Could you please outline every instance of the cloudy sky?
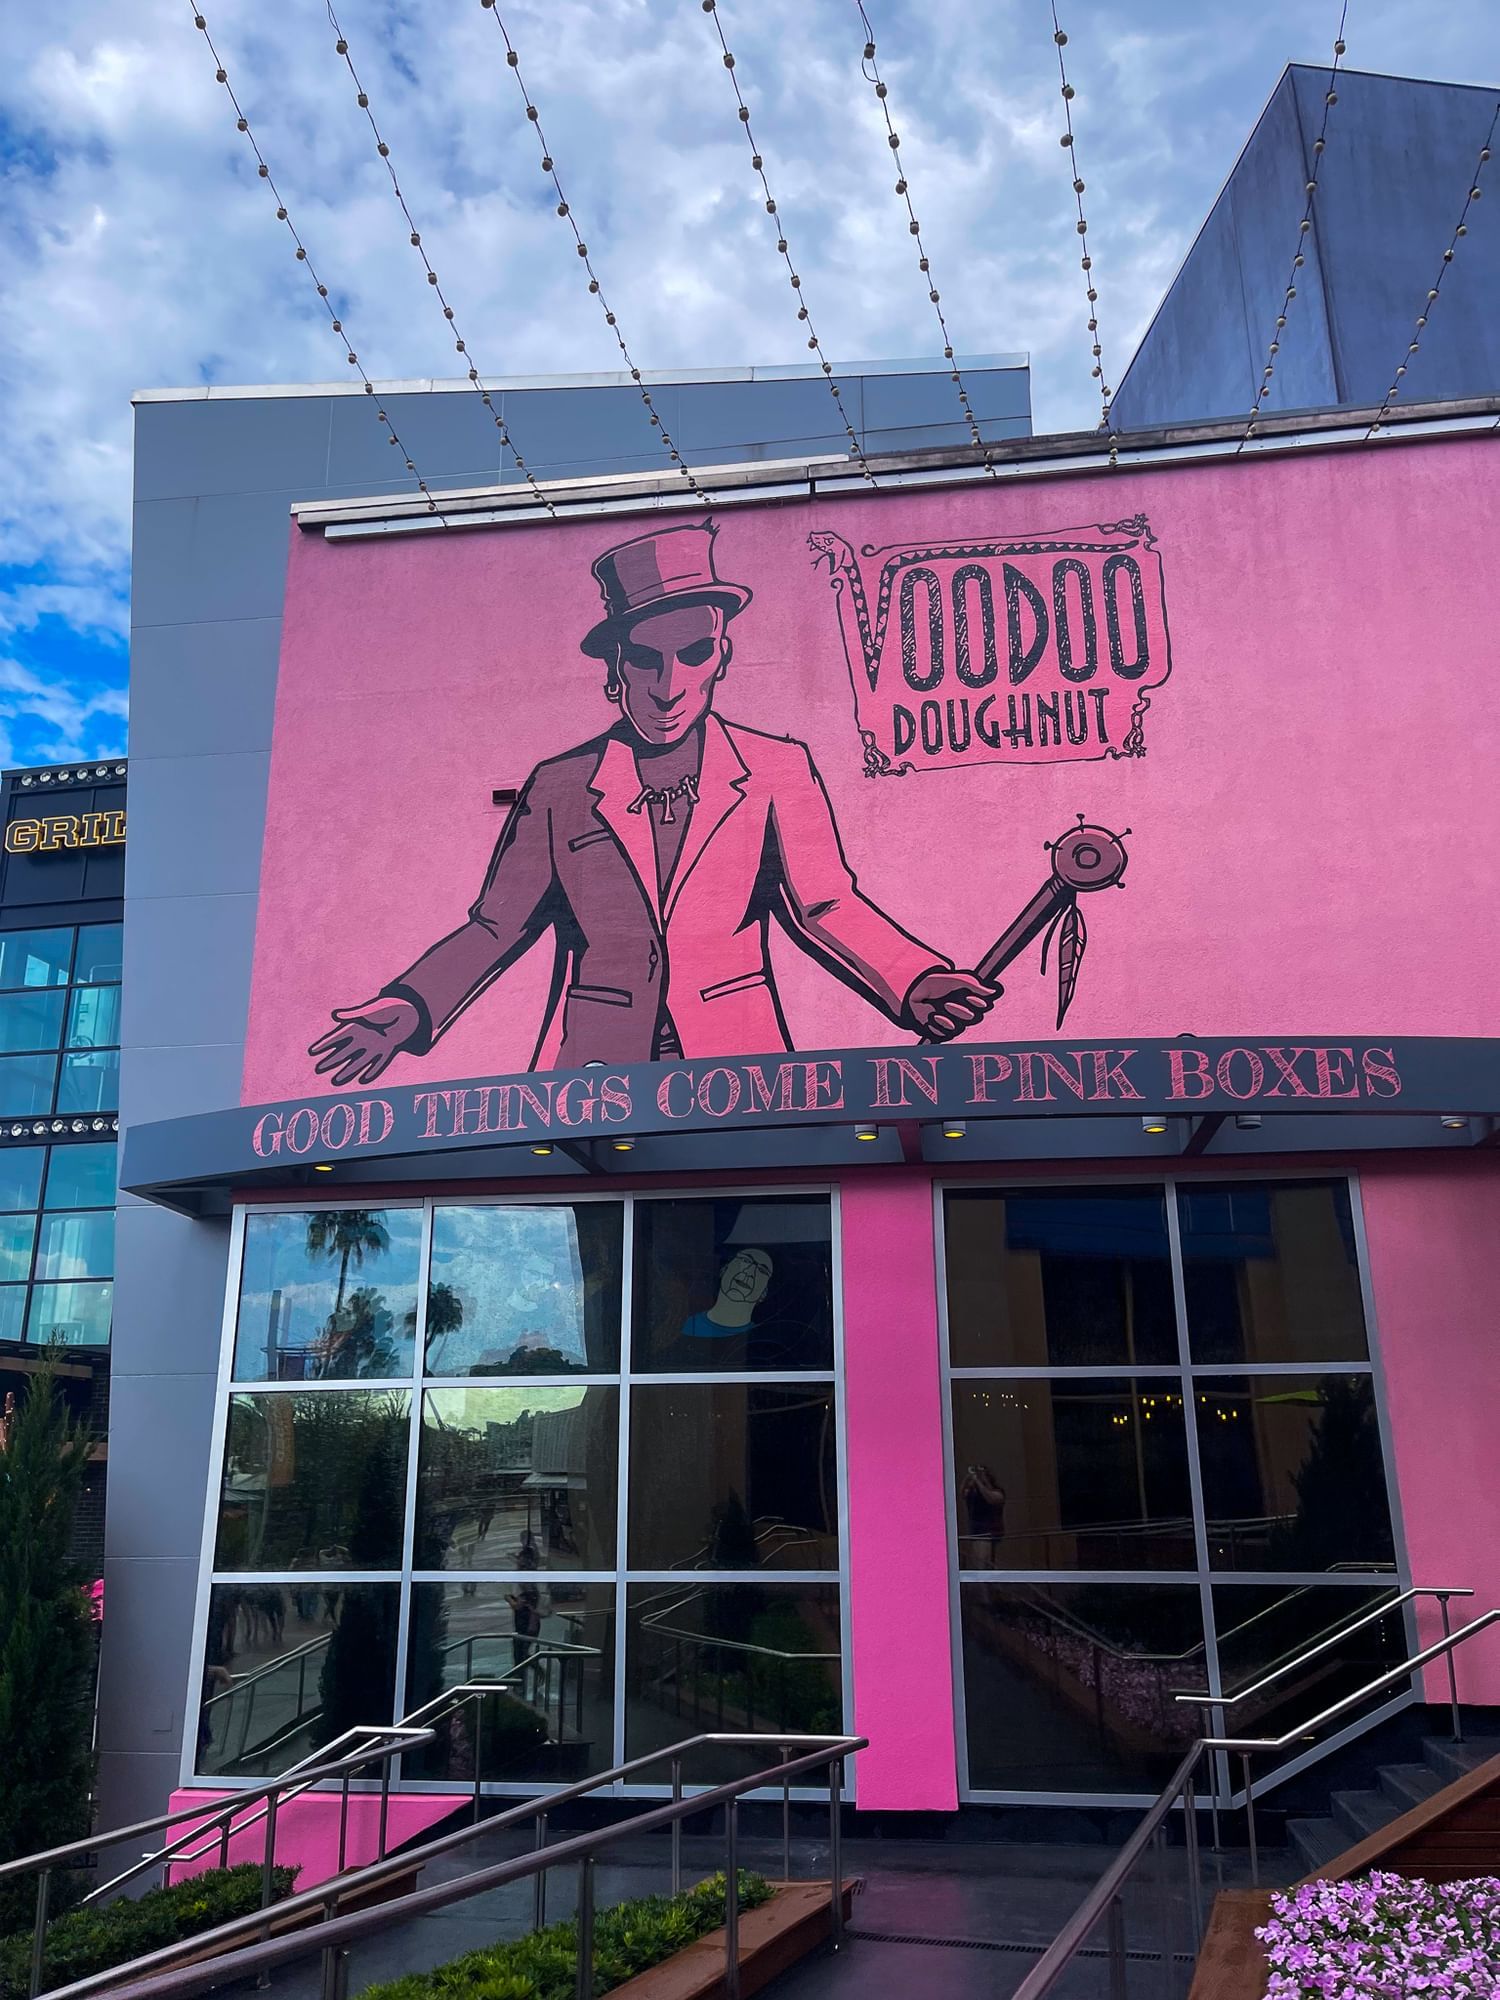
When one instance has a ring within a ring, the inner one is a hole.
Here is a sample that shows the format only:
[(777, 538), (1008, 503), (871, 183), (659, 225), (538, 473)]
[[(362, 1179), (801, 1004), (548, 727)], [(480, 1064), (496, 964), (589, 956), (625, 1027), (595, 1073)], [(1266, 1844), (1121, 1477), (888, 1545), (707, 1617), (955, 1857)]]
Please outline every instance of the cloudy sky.
[[(147, 386), (332, 380), (349, 372), (275, 215), (184, 0), (75, 0), (68, 7), (10, 6), (0, 32), (0, 387), (8, 474), (0, 499), (0, 764), (117, 754), (125, 742), (132, 391)], [(637, 360), (649, 368), (805, 359), (711, 25), (697, 0), (500, 0), (573, 206)], [(1030, 350), (1037, 429), (1069, 429), (1094, 418), (1048, 0), (867, 0), (919, 215), (960, 353)], [(340, 17), (414, 212), (482, 368), (496, 374), (609, 368), (615, 353), (539, 171), (535, 143), (481, 0), (341, 0)], [(1116, 378), (1285, 62), (1327, 60), (1338, 0), (1062, 0), (1107, 368)], [(854, 0), (722, 0), (721, 14), (824, 347), (836, 361), (932, 354), (935, 330), (897, 200), (879, 109), (859, 70), (863, 32)], [(208, 24), (293, 215), (376, 379), (452, 373), (441, 327), (319, 0), (206, 0)], [(1500, 7), (1492, 0), (1349, 0), (1350, 66), (1484, 83), (1500, 75)]]

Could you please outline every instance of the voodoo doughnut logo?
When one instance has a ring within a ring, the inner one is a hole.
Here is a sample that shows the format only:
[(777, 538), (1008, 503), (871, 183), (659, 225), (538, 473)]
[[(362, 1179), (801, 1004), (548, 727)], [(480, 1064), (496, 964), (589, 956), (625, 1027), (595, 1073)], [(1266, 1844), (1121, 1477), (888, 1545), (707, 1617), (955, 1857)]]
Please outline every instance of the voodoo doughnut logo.
[(1168, 680), (1171, 664), (1160, 556), (1144, 515), (1121, 522), (1009, 540), (859, 549), (827, 529), (807, 537), (814, 563), (828, 565), (855, 702), (866, 776), (892, 776), (980, 763), (1041, 763), (1142, 757), (1151, 692)]

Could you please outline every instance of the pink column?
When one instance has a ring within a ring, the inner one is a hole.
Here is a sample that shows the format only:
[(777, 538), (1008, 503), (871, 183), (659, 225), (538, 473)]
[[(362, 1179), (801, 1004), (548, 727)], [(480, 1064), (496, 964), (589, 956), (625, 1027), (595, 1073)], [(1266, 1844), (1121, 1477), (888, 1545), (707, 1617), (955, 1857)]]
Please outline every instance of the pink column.
[(842, 1190), (844, 1364), (854, 1729), (871, 1740), (858, 1765), (858, 1803), (863, 1809), (952, 1810), (957, 1802), (947, 1527), (932, 1188), (927, 1177), (900, 1172), (846, 1181)]
[[(1494, 1498), (1496, 1440), (1500, 1433), (1500, 1373), (1496, 1350), (1497, 1303), (1500, 1295), (1500, 1161), (1466, 1160), (1365, 1172), (1361, 1182), (1372, 1285), (1401, 1507), (1413, 1579), (1418, 1586), (1475, 1586), (1477, 1597), (1451, 1604), (1455, 1627), (1500, 1602), (1496, 1565), (1497, 1513)], [(1460, 1694), (1467, 1702), (1500, 1703), (1500, 1632), (1497, 1625), (1455, 1654)], [(1419, 1607), (1419, 1632), (1425, 1644), (1442, 1635), (1438, 1608), (1429, 1602)], [(1441, 1661), (1426, 1671), (1428, 1700), (1447, 1700), (1447, 1671)]]

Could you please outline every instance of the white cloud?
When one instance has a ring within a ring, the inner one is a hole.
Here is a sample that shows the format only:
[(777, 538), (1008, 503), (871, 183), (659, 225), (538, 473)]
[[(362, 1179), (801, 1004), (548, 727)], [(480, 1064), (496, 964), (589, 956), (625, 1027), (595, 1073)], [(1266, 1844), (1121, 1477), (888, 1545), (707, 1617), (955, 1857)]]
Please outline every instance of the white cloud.
[(15, 747), (25, 725), (24, 761), (62, 762), (119, 755), (122, 749), (128, 697), (122, 688), (95, 685), (85, 688), (58, 675), (42, 675), (18, 660), (0, 656), (0, 762), (9, 765), (23, 760)]
[[(128, 554), (132, 389), (169, 384), (327, 380), (346, 371), (239, 134), (186, 0), (78, 0), (69, 9), (12, 8), (0, 81), (0, 378), (8, 475), (0, 502), (0, 561), (22, 572), (0, 595), (0, 632), (25, 635), (52, 617), (101, 639), (120, 630)], [(507, 0), (505, 15), (575, 210), (638, 361), (656, 367), (806, 358), (710, 24), (696, 0)], [(945, 308), (960, 351), (1031, 350), (1038, 429), (1087, 425), (1095, 413), (1067, 173), (1059, 147), (1056, 55), (1044, 6), (870, 0), (883, 72)], [(439, 8), (401, 0), (345, 0), (341, 17), (412, 206), (480, 366), (494, 373), (611, 368), (617, 357), (551, 200), (491, 18), (472, 0)], [(1283, 0), (1232, 15), (1181, 0), (1069, 0), (1069, 56), (1107, 363), (1116, 378), (1285, 59), (1324, 57), (1336, 11)], [(895, 196), (884, 128), (859, 64), (863, 29), (844, 0), (727, 0), (721, 11), (817, 328), (837, 360), (933, 353), (936, 333)], [(284, 0), (207, 0), (210, 25), (265, 152), (372, 374), (390, 377), (456, 371), (321, 9)], [(1364, 67), (1471, 76), (1497, 67), (1500, 11), (1470, 0), (1434, 16), (1384, 0), (1364, 0), (1350, 31), (1350, 60)], [(52, 702), (58, 743), (81, 744), (114, 713), (59, 677), (47, 688), (4, 683), (4, 715), (40, 718)]]

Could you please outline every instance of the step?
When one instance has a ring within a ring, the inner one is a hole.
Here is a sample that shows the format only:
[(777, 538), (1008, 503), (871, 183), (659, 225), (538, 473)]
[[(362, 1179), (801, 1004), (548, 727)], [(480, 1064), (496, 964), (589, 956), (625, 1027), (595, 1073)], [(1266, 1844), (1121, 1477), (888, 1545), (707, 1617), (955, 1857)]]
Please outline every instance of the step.
[(1493, 1737), (1477, 1737), (1456, 1745), (1445, 1737), (1426, 1737), (1423, 1746), (1425, 1760), (1444, 1785), (1466, 1775), (1480, 1764), (1500, 1754), (1500, 1740)]
[(1397, 1814), (1404, 1813), (1434, 1795), (1441, 1787), (1443, 1782), (1429, 1764), (1407, 1763), (1382, 1766), (1378, 1773), (1381, 1787)]
[(1382, 1791), (1365, 1789), (1335, 1790), (1330, 1797), (1332, 1817), (1345, 1833), (1345, 1846), (1352, 1845), (1383, 1829), (1397, 1816), (1389, 1798)]
[(1330, 1818), (1289, 1818), (1286, 1824), (1287, 1837), (1304, 1873), (1312, 1874), (1344, 1853), (1351, 1844), (1347, 1831), (1338, 1821)]

